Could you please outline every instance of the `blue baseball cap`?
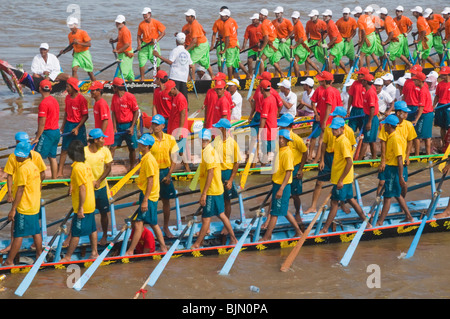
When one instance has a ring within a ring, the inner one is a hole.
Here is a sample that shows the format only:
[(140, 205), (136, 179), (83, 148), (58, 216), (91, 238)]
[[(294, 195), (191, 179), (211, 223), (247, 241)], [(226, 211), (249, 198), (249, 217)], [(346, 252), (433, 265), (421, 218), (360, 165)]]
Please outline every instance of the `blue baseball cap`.
[(29, 142), (29, 135), (25, 132), (17, 132), (15, 135), (15, 140), (21, 142)]
[(279, 136), (281, 136), (285, 138), (290, 141), (292, 141), (292, 140), (290, 136), (290, 131), (286, 129), (281, 129), (279, 132)]
[(14, 152), (15, 156), (19, 157), (26, 158), (29, 156), (31, 150), (31, 146), (29, 142), (28, 141), (26, 142), (22, 142), (18, 143), (16, 147)]
[(396, 103), (395, 101), (394, 107), (395, 111), (399, 110), (401, 111), (408, 112), (408, 113), (412, 111), (407, 107), (407, 103), (404, 101), (397, 101)]
[(97, 139), (101, 137), (105, 137), (105, 138), (109, 136), (106, 136), (100, 128), (94, 128), (96, 129), (92, 129), (89, 133), (89, 136), (94, 139)]
[(281, 127), (287, 127), (292, 124), (294, 120), (294, 116), (293, 115), (289, 113), (284, 113), (277, 122), (277, 125)]
[(148, 133), (144, 133), (141, 137), (141, 138), (137, 140), (137, 142), (143, 145), (148, 146), (152, 146), (154, 144), (155, 140), (153, 136)]
[(224, 128), (228, 129), (231, 128), (231, 124), (229, 120), (224, 118), (220, 119), (217, 123), (213, 124), (213, 127), (218, 128)]
[(199, 136), (201, 139), (208, 140), (212, 140), (212, 135), (210, 130), (208, 129), (203, 129), (199, 132)]
[(345, 117), (347, 114), (347, 110), (343, 107), (340, 106), (336, 107), (334, 111), (329, 115), (333, 116), (340, 116)]
[(331, 125), (330, 123), (330, 128), (333, 129), (338, 129), (344, 126), (345, 124), (345, 120), (342, 118), (334, 117), (336, 118), (333, 118)]
[(165, 124), (165, 119), (162, 115), (158, 114), (157, 114), (152, 117), (152, 121), (151, 122), (156, 124), (158, 125)]
[(399, 122), (399, 120), (397, 116), (392, 114), (390, 115), (389, 115), (380, 123), (385, 124), (389, 124), (393, 126), (397, 126)]

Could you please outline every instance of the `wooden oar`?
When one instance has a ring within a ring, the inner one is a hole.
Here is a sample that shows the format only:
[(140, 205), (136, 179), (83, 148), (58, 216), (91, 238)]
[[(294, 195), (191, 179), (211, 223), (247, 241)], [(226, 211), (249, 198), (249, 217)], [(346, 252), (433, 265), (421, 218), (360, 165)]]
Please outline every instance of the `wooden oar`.
[(423, 217), (422, 221), (419, 227), (411, 244), (407, 253), (403, 258), (406, 259), (412, 258), (414, 254), (420, 239), (422, 233), (425, 226), (426, 222), (432, 218), (436, 209), (436, 206), (441, 194), (442, 190), (442, 185), (445, 180), (447, 173), (444, 173), (442, 176), (440, 183), (439, 183), (437, 188), (433, 195), (433, 197), (427, 210), (427, 214)]
[(289, 270), (291, 266), (298, 254), (305, 241), (314, 225), (320, 215), (325, 208), (328, 201), (331, 197), (331, 191), (330, 193), (316, 214), (306, 230), (303, 234), (300, 239), (295, 246), (282, 265), (280, 269), (281, 271), (285, 272)]
[(59, 58), (62, 54), (64, 54), (68, 52), (72, 49), (73, 45), (72, 43), (70, 44), (60, 53), (55, 57)]
[(364, 220), (357, 232), (351, 243), (347, 249), (343, 257), (340, 262), (341, 266), (347, 267), (357, 247), (366, 227), (375, 210), (379, 204), (381, 200), (381, 195), (383, 192), (385, 187), (385, 183), (380, 192), (377, 196), (370, 209), (370, 210)]
[(14, 293), (19, 296), (23, 296), (23, 295), (29, 287), (40, 267), (44, 262), (46, 257), (52, 246), (55, 241), (63, 231), (63, 226), (66, 224), (73, 212), (73, 208), (71, 208), (58, 229), (51, 239), (50, 241), (32, 267), (30, 271), (29, 271), (24, 279)]
[(10, 220), (6, 220), (0, 227), (0, 231), (4, 229), (10, 222)]
[(129, 172), (118, 182), (111, 188), (109, 196), (110, 198), (114, 197), (117, 193), (129, 180), (139, 169), (141, 165), (141, 163), (139, 163)]
[[(185, 227), (177, 239), (173, 244), (169, 250), (164, 256), (152, 272), (146, 281), (141, 288), (135, 295), (133, 299), (137, 299), (142, 292), (144, 293), (146, 292), (145, 288), (147, 285), (154, 286), (154, 285), (163, 271), (168, 262), (186, 233), (193, 225), (193, 220), (191, 220)], [(202, 210), (202, 205), (197, 210), (194, 215), (194, 217), (198, 215)]]
[(230, 270), (234, 263), (250, 231), (257, 219), (262, 218), (264, 214), (261, 213), (261, 211), (270, 197), (272, 193), (272, 189), (271, 191), (269, 191), (261, 205), (260, 204), (259, 210), (252, 219), (250, 223), (247, 227), (244, 233), (241, 237), (238, 242), (233, 249), (233, 250), (226, 262), (219, 273), (219, 275), (228, 275)]
[(257, 141), (255, 141), (254, 145), (250, 154), (244, 170), (241, 177), (240, 185), (241, 189), (245, 189), (245, 185), (249, 174), (250, 168), (252, 164), (256, 152), (257, 146)]
[[(442, 158), (442, 160), (448, 160), (447, 159), (450, 153), (450, 143), (446, 150)], [(439, 171), (441, 171), (441, 173), (444, 168), (447, 162), (448, 161), (446, 161), (442, 163), (438, 166)], [(0, 199), (1, 201), (1, 196)]]

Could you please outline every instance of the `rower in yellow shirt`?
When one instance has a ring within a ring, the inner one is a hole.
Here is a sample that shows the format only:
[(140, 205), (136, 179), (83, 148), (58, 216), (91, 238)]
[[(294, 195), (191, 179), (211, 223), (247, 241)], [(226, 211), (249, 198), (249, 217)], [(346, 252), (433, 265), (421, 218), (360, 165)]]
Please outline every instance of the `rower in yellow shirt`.
[(8, 221), (14, 221), (14, 227), (13, 238), (10, 251), (6, 260), (3, 266), (10, 266), (14, 264), (14, 259), (19, 251), (24, 237), (29, 236), (33, 236), (34, 244), (36, 248), (36, 258), (42, 253), (42, 237), (40, 233), (39, 215), (40, 207), (41, 192), (40, 173), (38, 168), (29, 157), (30, 156), (31, 144), (27, 141), (18, 143), (14, 152), (16, 159), (19, 165), (15, 174), (15, 181), (13, 187), (13, 196), (14, 200), (8, 216)]
[(376, 226), (381, 226), (389, 211), (392, 197), (395, 197), (406, 217), (403, 222), (411, 222), (413, 219), (406, 203), (405, 199), (401, 194), (402, 189), (406, 187), (406, 183), (404, 175), (404, 167), (405, 145), (406, 141), (396, 129), (399, 122), (397, 115), (389, 115), (382, 123), (386, 132), (388, 135), (386, 142), (385, 153), (384, 157), (385, 161), (385, 166), (383, 171), (379, 173), (379, 178), (384, 177), (385, 181), (384, 199), (382, 211), (378, 220)]
[(277, 122), (280, 129), (287, 129), (290, 133), (290, 138), (293, 140), (288, 142), (288, 145), (292, 150), (294, 158), (294, 169), (292, 174), (293, 178), (291, 186), (291, 196), (292, 196), (295, 208), (295, 217), (297, 222), (301, 224), (302, 222), (300, 214), (301, 208), (301, 201), (300, 196), (302, 193), (302, 188), (303, 168), (306, 162), (308, 155), (308, 149), (304, 142), (302, 138), (292, 131), (294, 120), (294, 116), (288, 113), (284, 113)]
[(159, 166), (155, 158), (151, 153), (151, 149), (155, 142), (154, 137), (148, 133), (144, 133), (138, 141), (139, 150), (142, 156), (140, 172), (136, 181), (138, 187), (141, 191), (139, 198), (140, 205), (138, 209), (138, 213), (133, 224), (133, 229), (134, 233), (130, 245), (125, 255), (134, 255), (134, 250), (139, 241), (144, 230), (144, 223), (149, 223), (160, 245), (160, 250), (164, 252), (167, 251), (162, 231), (157, 222), (157, 207), (160, 194), (160, 189)]
[[(334, 155), (330, 181), (333, 185), (330, 210), (326, 221), (320, 233), (327, 233), (337, 213), (338, 207), (340, 202), (349, 203), (354, 209), (360, 218), (364, 221), (365, 217), (364, 212), (356, 200), (353, 196), (353, 183), (354, 179), (353, 156), (353, 152), (352, 145), (344, 132), (345, 120), (339, 117), (335, 117), (329, 127), (330, 127), (335, 138), (334, 149)], [(368, 225), (369, 229), (371, 226), (369, 223)]]
[(199, 203), (203, 207), (202, 218), (202, 225), (197, 239), (191, 248), (194, 249), (199, 248), (209, 228), (212, 216), (218, 216), (223, 223), (230, 237), (230, 245), (236, 244), (237, 240), (228, 217), (224, 214), (224, 196), (223, 198), (224, 188), (221, 176), (220, 160), (215, 149), (214, 148), (211, 143), (212, 137), (210, 129), (202, 129), (198, 136), (202, 139), (202, 160), (199, 168), (200, 174), (199, 179), (201, 195)]
[(94, 212), (96, 208), (94, 185), (94, 179), (91, 167), (86, 162), (84, 145), (80, 140), (75, 140), (70, 143), (68, 150), (69, 159), (73, 160), (70, 186), (72, 199), (72, 204), (74, 215), (72, 220), (71, 237), (66, 254), (61, 260), (61, 262), (69, 262), (73, 253), (78, 245), (81, 236), (89, 236), (92, 251), (90, 258), (94, 258), (98, 257), (97, 244), (97, 230)]
[(300, 228), (292, 214), (288, 211), (289, 205), (289, 201), (291, 194), (291, 184), (293, 180), (294, 162), (294, 157), (292, 149), (288, 144), (293, 139), (290, 137), (291, 131), (284, 129), (279, 130), (279, 151), (276, 157), (274, 165), (274, 172), (272, 176), (272, 199), (270, 213), (269, 217), (262, 227), (262, 228), (267, 230), (261, 240), (263, 241), (267, 241), (271, 239), (273, 230), (275, 227), (278, 220), (278, 217), (283, 216), (291, 223), (295, 231), (295, 237), (298, 237), (302, 235)]

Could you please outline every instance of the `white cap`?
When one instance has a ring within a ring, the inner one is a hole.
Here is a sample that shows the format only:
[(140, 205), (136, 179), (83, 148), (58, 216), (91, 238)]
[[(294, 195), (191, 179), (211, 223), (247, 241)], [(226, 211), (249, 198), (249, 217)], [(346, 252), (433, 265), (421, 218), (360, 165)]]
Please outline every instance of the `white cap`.
[(300, 18), (300, 12), (298, 11), (294, 11), (291, 16), (291, 18)]
[(384, 85), (384, 83), (382, 79), (381, 78), (377, 78), (376, 80), (375, 78), (374, 85)]
[(118, 15), (115, 20), (116, 23), (124, 23), (126, 20), (124, 16), (122, 15)]
[(372, 6), (367, 6), (364, 11), (365, 12), (373, 12), (374, 10)]
[(439, 74), (435, 71), (431, 71), (427, 76), (427, 79), (431, 77), (436, 79), (439, 78)]
[(260, 15), (268, 16), (269, 13), (267, 9), (263, 8), (264, 9), (261, 9), (259, 13), (262, 14)]
[(406, 78), (405, 77), (401, 77), (396, 81), (395, 80), (394, 84), (402, 86), (404, 86), (405, 82), (406, 82)]
[(326, 9), (322, 14), (324, 16), (332, 16), (332, 11), (330, 9)]
[(345, 87), (349, 87), (353, 85), (351, 84), (353, 84), (355, 80), (354, 79), (350, 79), (346, 84), (344, 84)]
[(221, 16), (231, 16), (231, 13), (229, 9), (225, 9), (223, 10), (219, 13)]
[(381, 79), (386, 80), (390, 80), (390, 81), (394, 80), (394, 78), (392, 74), (391, 73), (387, 73), (381, 77)]
[(188, 10), (188, 11), (184, 13), (186, 16), (192, 16), (196, 17), (196, 13), (195, 10), (191, 9)]
[(445, 14), (450, 14), (450, 7), (445, 7), (443, 11), (440, 13)]
[(411, 73), (407, 72), (408, 73), (405, 73), (403, 77), (406, 79), (411, 79), (412, 76)]
[(145, 7), (142, 12), (141, 14), (147, 14), (152, 12), (151, 8), (147, 7)]
[(186, 36), (185, 33), (181, 32), (178, 32), (175, 37), (178, 42), (178, 43), (183, 44), (185, 43)]
[(362, 13), (362, 8), (360, 6), (356, 6), (355, 8), (351, 13), (354, 15), (358, 13)]
[(259, 19), (259, 15), (260, 14), (257, 13), (253, 14), (253, 16), (249, 18), (250, 20)]
[(228, 86), (240, 86), (239, 81), (240, 80), (238, 80), (234, 78), (234, 79), (231, 80), (226, 83)]
[(383, 14), (387, 15), (388, 14), (388, 10), (384, 7), (381, 8), (375, 13), (379, 14)]
[(309, 17), (318, 16), (319, 14), (318, 10), (311, 10), (311, 11), (308, 15)]
[(423, 14), (424, 19), (425, 18), (428, 18), (433, 12), (434, 11), (430, 8), (426, 8)]
[(305, 80), (300, 82), (302, 84), (307, 85), (311, 87), (315, 86), (314, 85), (314, 80), (311, 78), (306, 78)]
[(411, 9), (412, 12), (416, 12), (423, 13), (423, 11), (422, 7), (418, 6), (414, 7), (416, 8)]
[(49, 46), (48, 43), (41, 43), (40, 45), (40, 49), (42, 49), (49, 50)]
[(342, 11), (343, 14), (348, 13), (348, 14), (352, 12), (351, 11), (350, 8), (346, 7), (348, 8), (344, 8)]
[(399, 5), (400, 6), (397, 6), (395, 10), (398, 11), (404, 11), (404, 10), (403, 6)]
[(283, 13), (284, 11), (283, 7), (279, 6), (277, 7), (276, 8), (273, 12), (276, 13)]
[(70, 27), (74, 25), (78, 25), (79, 23), (78, 19), (74, 17), (70, 17), (67, 21), (67, 25)]
[(291, 87), (291, 82), (289, 80), (285, 79), (283, 81), (278, 83), (278, 85), (277, 83), (278, 87), (284, 87), (290, 89)]

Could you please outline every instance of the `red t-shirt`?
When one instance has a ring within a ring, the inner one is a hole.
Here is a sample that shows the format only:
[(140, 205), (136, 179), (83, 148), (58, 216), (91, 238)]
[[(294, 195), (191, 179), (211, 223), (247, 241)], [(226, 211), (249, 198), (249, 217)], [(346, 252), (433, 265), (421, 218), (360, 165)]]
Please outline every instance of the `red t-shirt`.
[(59, 115), (60, 109), (58, 101), (52, 96), (48, 96), (43, 99), (39, 105), (38, 110), (38, 117), (45, 117), (46, 119), (44, 130), (52, 130), (59, 129), (59, 125), (58, 123), (59, 119)]
[(73, 98), (69, 95), (66, 96), (65, 101), (65, 111), (67, 114), (67, 121), (74, 123), (79, 123), (81, 120), (83, 116), (88, 114), (88, 104), (86, 99), (83, 95), (79, 93), (75, 98)]
[[(325, 104), (330, 104), (331, 106), (330, 114), (332, 113), (337, 106), (341, 106), (343, 105), (340, 93), (337, 89), (331, 86), (329, 86), (325, 91), (325, 97), (324, 95), (325, 100)], [(327, 125), (332, 123), (331, 122), (332, 120), (330, 115), (327, 121)], [(324, 111), (323, 115), (325, 116), (326, 109), (324, 109)]]
[[(144, 253), (144, 249), (149, 249), (149, 253), (151, 253), (155, 251), (155, 241), (153, 233), (148, 228), (144, 227), (144, 230), (138, 243), (135, 248), (134, 253), (137, 254), (142, 254)], [(133, 229), (130, 236), (132, 238), (134, 233)]]
[(433, 106), (430, 92), (428, 86), (423, 85), (423, 86), (424, 87), (420, 88), (419, 97), (419, 102), (418, 106), (420, 107), (424, 106), (423, 113), (424, 114), (432, 112), (433, 112)]
[[(167, 133), (173, 135), (177, 140), (181, 137), (187, 137), (188, 123), (188, 105), (187, 101), (185, 97), (182, 93), (178, 93), (175, 97), (172, 98), (172, 104), (171, 111), (168, 122)], [(180, 128), (181, 111), (185, 110), (185, 119), (183, 128), (187, 129), (182, 132), (174, 132), (175, 129)]]
[(366, 115), (370, 115), (371, 108), (373, 107), (374, 109), (374, 116), (378, 115), (379, 109), (378, 98), (377, 93), (374, 86), (372, 86), (369, 90), (365, 92), (363, 100), (364, 105), (363, 108), (364, 112)]
[[(204, 123), (204, 128), (206, 128), (211, 129), (213, 124), (217, 122), (218, 121), (214, 122), (215, 118), (215, 110), (218, 99), (218, 96), (214, 88), (212, 88), (207, 91), (205, 99), (203, 105), (205, 106), (206, 110), (206, 115)], [(229, 91), (225, 91), (224, 93), (224, 97), (226, 97), (229, 102), (230, 106), (230, 110), (234, 107), (234, 103), (233, 103), (231, 95)], [(221, 116), (219, 116), (220, 120)]]
[(172, 105), (171, 97), (166, 93), (161, 91), (159, 87), (154, 90), (153, 101), (153, 105), (156, 107), (157, 113), (161, 115), (165, 118), (169, 118)]
[[(261, 113), (262, 111), (262, 107), (264, 98), (260, 90), (261, 89), (257, 89), (252, 97), (255, 102), (255, 112)], [(283, 102), (278, 92), (273, 88), (271, 88), (270, 91), (271, 94), (275, 99), (277, 107), (281, 108), (283, 106)]]
[(125, 92), (123, 96), (119, 97), (120, 96), (114, 93), (111, 103), (111, 109), (114, 113), (116, 118), (117, 123), (127, 123), (132, 122), (133, 118), (133, 112), (140, 110), (136, 100), (135, 96), (129, 92)]
[(231, 110), (233, 105), (232, 105), (227, 97), (228, 96), (223, 95), (222, 97), (217, 100), (215, 105), (214, 107), (212, 124), (214, 124), (218, 122), (223, 116), (226, 116), (229, 121), (231, 118)]
[(435, 94), (438, 98), (438, 103), (442, 104), (446, 104), (450, 103), (450, 82), (446, 82), (442, 81), (437, 85)]
[[(311, 99), (312, 102), (316, 103), (316, 109), (320, 116), (320, 121), (321, 125), (323, 124), (325, 113), (326, 115), (327, 103), (331, 104), (332, 108), (330, 114), (335, 108), (338, 101), (333, 91), (328, 89), (330, 89), (330, 87), (326, 89), (321, 86), (319, 86), (315, 91)], [(331, 124), (332, 118), (330, 115), (327, 120), (326, 125)]]
[(402, 92), (403, 94), (404, 100), (408, 106), (418, 106), (419, 100), (418, 101), (420, 90), (417, 86), (416, 88), (414, 81), (411, 79), (407, 79), (404, 84)]
[(102, 124), (104, 120), (108, 120), (108, 124), (105, 132), (103, 133), (107, 136), (105, 139), (105, 145), (112, 145), (114, 142), (114, 134), (113, 125), (112, 121), (109, 107), (105, 99), (101, 98), (100, 100), (95, 103), (93, 109), (95, 124), (95, 128), (102, 128)]
[(277, 135), (277, 119), (278, 109), (276, 99), (273, 94), (264, 99), (262, 104), (261, 119), (266, 118), (265, 127), (267, 134), (267, 141), (271, 141), (276, 139)]
[(365, 92), (365, 88), (364, 87), (360, 81), (354, 81), (354, 82), (351, 86), (348, 91), (348, 94), (353, 97), (352, 103), (352, 107), (359, 108), (363, 108), (363, 97)]

